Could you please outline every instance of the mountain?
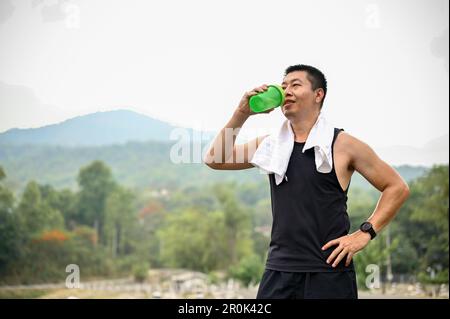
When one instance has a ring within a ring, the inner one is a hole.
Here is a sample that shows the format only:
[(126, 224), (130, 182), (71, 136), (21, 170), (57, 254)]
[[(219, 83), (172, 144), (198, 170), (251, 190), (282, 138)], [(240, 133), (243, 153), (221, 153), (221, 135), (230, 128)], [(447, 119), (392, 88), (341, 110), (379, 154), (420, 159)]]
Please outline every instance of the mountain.
[[(250, 181), (266, 182), (267, 177), (258, 173), (258, 170), (232, 171), (214, 171), (201, 164), (201, 152), (214, 134), (210, 132), (203, 134), (201, 147), (187, 148), (187, 160), (193, 163), (175, 163), (172, 159), (174, 147), (178, 142), (170, 139), (170, 134), (176, 127), (167, 123), (127, 110), (116, 111), (101, 112), (78, 117), (56, 124), (34, 129), (14, 129), (0, 134), (0, 164), (5, 170), (8, 182), (12, 189), (19, 191), (31, 180), (61, 188), (65, 187), (76, 188), (76, 177), (80, 168), (96, 160), (101, 160), (111, 167), (114, 175), (119, 182), (129, 187), (135, 188), (160, 187), (171, 188), (231, 180), (239, 182)], [(399, 173), (408, 181), (423, 175), (431, 165), (438, 163), (448, 163), (448, 134), (440, 138), (431, 141), (421, 148), (403, 146), (375, 149), (382, 159), (395, 166)], [(358, 174), (354, 174), (351, 184), (354, 187), (371, 188), (370, 184)], [(196, 137), (195, 130), (187, 129), (191, 137)]]
[[(100, 160), (106, 163), (111, 169), (115, 179), (121, 184), (134, 189), (159, 188), (175, 189), (186, 186), (204, 185), (215, 182), (229, 181), (246, 182), (267, 179), (265, 175), (260, 174), (256, 169), (237, 171), (223, 171), (213, 170), (201, 163), (199, 156), (191, 150), (188, 155), (187, 162), (176, 162), (171, 159), (171, 152), (174, 142), (132, 142), (103, 146), (88, 146), (68, 147), (48, 145), (0, 145), (0, 165), (6, 173), (8, 186), (16, 192), (20, 192), (29, 181), (34, 180), (42, 184), (48, 184), (58, 188), (66, 188), (77, 189), (77, 176), (80, 169), (96, 160)], [(202, 148), (208, 144), (203, 143)]]
[[(131, 141), (161, 141), (165, 142), (170, 141), (170, 134), (176, 127), (172, 125), (129, 110), (114, 110), (116, 111), (99, 112), (73, 118), (60, 123), (37, 128), (23, 129), (12, 129), (0, 134), (0, 144), (19, 145), (31, 144), (36, 145), (86, 146), (98, 146), (116, 144), (122, 144)], [(198, 136), (192, 129), (186, 129), (191, 137)]]
[[(81, 167), (88, 165), (93, 161), (100, 160), (106, 163), (110, 167), (115, 178), (120, 184), (136, 189), (158, 188), (175, 189), (181, 187), (203, 187), (210, 183), (228, 181), (262, 183), (260, 187), (268, 188), (267, 175), (261, 173), (256, 169), (236, 171), (223, 171), (213, 170), (200, 163), (200, 159), (191, 151), (187, 160), (191, 159), (191, 163), (177, 163), (171, 160), (171, 152), (174, 142), (150, 142), (133, 142), (97, 147), (91, 146), (69, 147), (46, 145), (0, 145), (0, 165), (6, 173), (8, 186), (16, 192), (20, 192), (29, 181), (34, 180), (42, 184), (49, 184), (59, 189), (64, 188), (77, 189), (77, 175)], [(403, 165), (395, 168), (406, 181), (411, 181), (427, 172), (428, 167)], [(351, 189), (357, 187), (367, 189), (374, 189), (361, 175), (356, 173), (352, 176)], [(205, 142), (202, 147), (206, 146)]]
[[(60, 123), (32, 129), (12, 129), (0, 134), (0, 145), (42, 145), (65, 146), (103, 146), (119, 144), (130, 142), (145, 142), (149, 141), (160, 142), (169, 142), (173, 144), (175, 140), (181, 141), (180, 135), (174, 136), (174, 141), (170, 139), (170, 133), (177, 133), (176, 126), (129, 110), (114, 110), (116, 111), (99, 112), (73, 118)], [(374, 149), (381, 158), (391, 165), (431, 166), (435, 164), (444, 164), (449, 163), (449, 135), (447, 134), (431, 141), (422, 146), (415, 147), (407, 146), (374, 147)], [(207, 141), (214, 137), (215, 132), (199, 132), (185, 127), (184, 136), (196, 142), (200, 140)]]

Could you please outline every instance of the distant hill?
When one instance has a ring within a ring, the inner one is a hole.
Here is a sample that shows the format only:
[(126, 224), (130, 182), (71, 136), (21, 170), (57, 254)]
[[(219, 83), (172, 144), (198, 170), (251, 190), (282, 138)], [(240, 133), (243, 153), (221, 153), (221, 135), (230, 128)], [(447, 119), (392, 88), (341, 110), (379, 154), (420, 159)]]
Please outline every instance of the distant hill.
[[(201, 163), (179, 164), (173, 163), (170, 158), (170, 153), (173, 143), (153, 142), (131, 142), (126, 144), (95, 147), (71, 147), (32, 145), (27, 146), (19, 145), (0, 145), (0, 164), (6, 172), (8, 185), (17, 192), (23, 189), (28, 181), (34, 180), (42, 184), (50, 184), (57, 188), (77, 188), (76, 177), (80, 168), (96, 160), (102, 160), (111, 168), (116, 180), (125, 186), (138, 189), (151, 188), (164, 188), (173, 189), (191, 186), (196, 187), (210, 183), (225, 181), (248, 182), (261, 183), (262, 187), (269, 187), (266, 175), (260, 174), (258, 169), (253, 169), (238, 171), (221, 171), (213, 170)], [(395, 167), (405, 180), (409, 181), (422, 175), (427, 171), (428, 167), (403, 165)], [(357, 173), (352, 176), (351, 187), (374, 188)], [(193, 160), (193, 154), (189, 155)]]
[[(175, 126), (129, 110), (117, 110), (115, 111), (99, 112), (73, 118), (60, 123), (37, 128), (23, 129), (12, 129), (0, 134), (0, 144), (19, 145), (31, 144), (36, 145), (86, 146), (98, 146), (116, 144), (122, 144), (131, 141), (160, 141), (165, 142), (170, 141), (170, 134)], [(189, 134), (192, 136), (192, 129), (188, 129)]]
[(23, 189), (28, 181), (34, 180), (42, 184), (49, 184), (57, 188), (69, 188), (76, 189), (77, 185), (76, 178), (80, 168), (89, 164), (95, 160), (102, 160), (111, 168), (115, 179), (120, 183), (128, 187), (140, 189), (147, 188), (162, 188), (175, 189), (185, 186), (193, 186), (222, 181), (249, 181), (260, 180), (264, 178), (256, 169), (241, 171), (215, 171), (203, 164), (197, 163), (173, 163), (170, 158), (170, 150), (174, 143), (152, 142), (131, 142), (126, 144), (95, 147), (70, 147), (31, 145), (27, 146), (19, 145), (6, 145), (0, 146), (0, 164), (4, 169), (7, 176), (8, 185), (17, 192)]
[[(38, 145), (69, 146), (73, 147), (82, 146), (105, 146), (130, 142), (145, 142), (149, 141), (160, 142), (171, 142), (170, 135), (177, 127), (171, 124), (128, 110), (114, 110), (116, 111), (99, 112), (73, 118), (60, 123), (37, 128), (25, 129), (12, 129), (0, 134), (0, 145)], [(414, 147), (401, 145), (386, 147), (374, 148), (380, 157), (391, 165), (431, 166), (435, 164), (444, 164), (449, 162), (449, 133), (430, 141), (423, 146)], [(211, 140), (217, 132), (197, 132), (189, 128), (184, 128), (188, 138), (194, 142)], [(179, 136), (173, 139), (180, 140)]]
[[(197, 163), (189, 164), (173, 164), (170, 158), (171, 147), (181, 139), (171, 140), (169, 135), (176, 127), (170, 124), (127, 110), (112, 111), (95, 113), (70, 119), (61, 123), (33, 129), (13, 129), (0, 134), (0, 165), (6, 170), (8, 186), (18, 192), (31, 180), (61, 188), (65, 187), (76, 188), (76, 177), (80, 168), (96, 160), (102, 160), (110, 166), (117, 181), (131, 188), (177, 188), (183, 186), (195, 186), (227, 180), (231, 181), (264, 183), (264, 187), (268, 187), (267, 178), (256, 169), (241, 171), (213, 171), (201, 163), (201, 154), (196, 157)], [(448, 134), (427, 144), (422, 148), (403, 147), (398, 146), (376, 150), (379, 155), (390, 164), (395, 166), (404, 179), (408, 181), (423, 175), (432, 164), (441, 162), (448, 163)], [(202, 133), (202, 146), (190, 149), (189, 157), (194, 161), (194, 152), (202, 149), (215, 134), (212, 132)], [(353, 174), (351, 187), (373, 188), (370, 184), (358, 174)], [(191, 129), (186, 129), (189, 138), (200, 136)]]
[(412, 165), (421, 165), (430, 166), (434, 164), (449, 164), (449, 133), (438, 138), (431, 140), (421, 147), (401, 146), (393, 146), (376, 149), (376, 151), (381, 158), (392, 165), (401, 165), (405, 164)]

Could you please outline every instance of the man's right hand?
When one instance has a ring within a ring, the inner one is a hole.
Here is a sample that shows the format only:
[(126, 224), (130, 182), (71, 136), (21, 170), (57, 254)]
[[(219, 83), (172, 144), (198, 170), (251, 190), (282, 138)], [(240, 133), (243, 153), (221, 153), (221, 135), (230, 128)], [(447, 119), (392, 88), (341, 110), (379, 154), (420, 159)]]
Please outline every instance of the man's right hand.
[[(254, 112), (250, 109), (249, 102), (250, 97), (255, 95), (268, 89), (268, 85), (263, 85), (245, 93), (233, 115), (229, 121), (216, 137), (212, 143), (209, 149), (206, 153), (204, 159), (205, 164), (214, 169), (223, 170), (238, 170), (251, 168), (254, 166), (250, 162), (256, 150), (260, 144), (267, 135), (258, 137), (244, 144), (235, 145), (236, 136), (238, 135), (233, 133), (226, 136), (225, 132), (230, 129), (238, 132), (249, 116), (261, 113), (270, 113), (274, 108), (258, 113)], [(217, 158), (214, 154), (218, 154)]]
[(253, 89), (253, 90), (246, 92), (242, 98), (236, 111), (248, 117), (249, 116), (257, 114), (268, 113), (272, 112), (275, 108), (272, 108), (262, 112), (255, 112), (250, 109), (249, 102), (250, 97), (251, 97), (267, 90), (269, 86), (265, 84), (261, 86)]

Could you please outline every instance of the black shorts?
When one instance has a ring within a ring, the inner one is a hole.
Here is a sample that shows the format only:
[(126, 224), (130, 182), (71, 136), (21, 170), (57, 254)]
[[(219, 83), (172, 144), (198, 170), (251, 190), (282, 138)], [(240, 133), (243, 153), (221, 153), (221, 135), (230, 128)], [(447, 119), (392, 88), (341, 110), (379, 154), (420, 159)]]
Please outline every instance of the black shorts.
[(356, 275), (354, 271), (331, 272), (285, 272), (266, 269), (263, 275), (256, 298), (259, 299), (358, 299), (356, 279)]

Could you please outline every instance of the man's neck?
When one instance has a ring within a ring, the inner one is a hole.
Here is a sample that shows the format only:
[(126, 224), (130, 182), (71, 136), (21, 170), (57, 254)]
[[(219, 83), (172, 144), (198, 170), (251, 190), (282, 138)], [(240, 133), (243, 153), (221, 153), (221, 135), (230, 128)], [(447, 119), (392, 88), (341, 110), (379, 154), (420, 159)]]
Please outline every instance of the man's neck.
[(296, 142), (305, 142), (308, 136), (310, 131), (316, 122), (318, 117), (320, 113), (320, 110), (314, 110), (309, 112), (305, 112), (302, 114), (298, 114), (298, 116), (289, 119), (293, 130)]

